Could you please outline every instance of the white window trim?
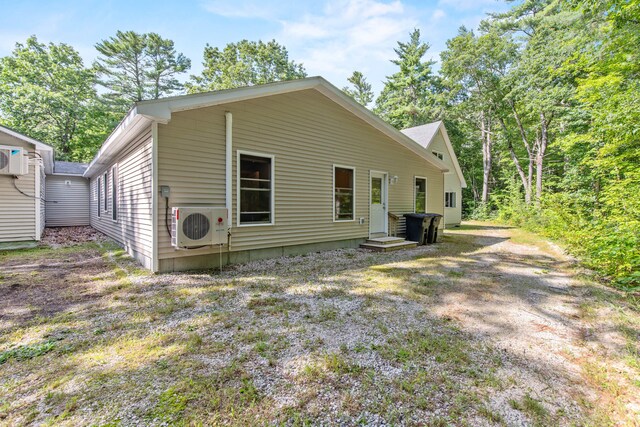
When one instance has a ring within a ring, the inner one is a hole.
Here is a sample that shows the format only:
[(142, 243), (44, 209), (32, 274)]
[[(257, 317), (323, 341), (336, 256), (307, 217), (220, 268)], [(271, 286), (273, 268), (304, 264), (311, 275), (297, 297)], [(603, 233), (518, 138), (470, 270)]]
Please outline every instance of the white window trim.
[[(240, 150), (236, 150), (236, 227), (248, 227), (271, 226), (275, 225), (275, 157), (274, 155), (250, 151)], [(271, 212), (270, 218), (271, 222), (267, 223), (241, 224), (241, 214), (240, 210), (241, 194), (241, 161), (240, 159), (241, 155), (248, 155), (258, 157), (268, 158), (271, 159), (271, 180), (270, 184), (271, 196), (270, 204)]]
[[(337, 164), (333, 164), (332, 169), (332, 197), (333, 201), (332, 218), (334, 223), (340, 223), (355, 222), (356, 220), (356, 168), (352, 166), (349, 166)], [(349, 169), (353, 171), (353, 206), (352, 219), (336, 219), (335, 192), (335, 168)]]
[(435, 155), (439, 160), (444, 161), (444, 152), (439, 151), (435, 150), (431, 150), (433, 155)]
[[(119, 220), (119, 216), (117, 211), (120, 204), (117, 198), (118, 193), (117, 189), (118, 185), (118, 182), (116, 178), (119, 178), (117, 174), (116, 165), (111, 167), (111, 181), (110, 179), (111, 187), (111, 204), (110, 202), (111, 210), (111, 221), (117, 224)], [(114, 210), (114, 198), (116, 202), (116, 207)], [(113, 218), (114, 214), (116, 215), (116, 219)]]
[(415, 183), (416, 179), (424, 179), (425, 181), (425, 213), (428, 212), (428, 179), (427, 177), (415, 175), (413, 181), (413, 211), (415, 214), (416, 210), (416, 187)]
[[(457, 191), (445, 191), (445, 208), (452, 209), (458, 208), (457, 207), (458, 202), (457, 197)], [(447, 202), (447, 193), (452, 194), (454, 194), (454, 199), (453, 197), (454, 205), (455, 206), (446, 206)]]

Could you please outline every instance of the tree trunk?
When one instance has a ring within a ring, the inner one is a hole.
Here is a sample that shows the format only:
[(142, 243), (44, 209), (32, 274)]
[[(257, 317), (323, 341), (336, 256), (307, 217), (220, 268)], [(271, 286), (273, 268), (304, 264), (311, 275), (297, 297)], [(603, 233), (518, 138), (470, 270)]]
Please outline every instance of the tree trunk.
[(525, 203), (530, 205), (531, 201), (531, 184), (532, 162), (530, 157), (529, 164), (529, 168), (530, 172), (529, 176), (526, 175), (520, 163), (514, 150), (512, 142), (508, 135), (507, 129), (503, 119), (499, 117), (499, 121), (504, 131), (507, 138), (508, 147), (510, 156), (515, 166), (519, 176), (522, 182), (525, 194)]
[(545, 153), (547, 147), (548, 141), (548, 123), (546, 119), (545, 115), (542, 111), (540, 114), (540, 120), (541, 132), (540, 143), (536, 155), (536, 201), (539, 203), (542, 194), (543, 172), (543, 165)]
[(489, 190), (489, 183), (492, 160), (492, 146), (491, 127), (491, 123), (489, 119), (485, 119), (484, 114), (482, 114), (481, 124), (482, 134), (483, 165), (483, 184), (481, 201), (484, 205), (488, 202)]

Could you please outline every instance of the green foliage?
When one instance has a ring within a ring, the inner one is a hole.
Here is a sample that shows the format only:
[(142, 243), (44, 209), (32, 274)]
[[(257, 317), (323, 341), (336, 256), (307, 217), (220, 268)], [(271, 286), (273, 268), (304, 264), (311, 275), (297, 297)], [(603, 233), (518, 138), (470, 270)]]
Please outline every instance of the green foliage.
[(140, 34), (133, 31), (118, 31), (115, 35), (94, 45), (100, 54), (94, 65), (101, 78), (100, 84), (110, 91), (106, 96), (113, 102), (113, 106), (125, 113), (132, 103), (148, 99), (157, 99), (183, 89), (182, 84), (178, 81), (177, 76), (187, 71), (191, 65), (191, 61), (182, 54), (176, 52), (173, 40), (164, 39), (156, 33)]
[(192, 93), (264, 84), (279, 81), (292, 80), (306, 77), (306, 72), (302, 64), (298, 64), (289, 59), (287, 49), (273, 40), (265, 43), (260, 40), (256, 42), (244, 40), (239, 42), (227, 44), (222, 50), (207, 44), (204, 51), (203, 72), (200, 76), (191, 75), (191, 81), (186, 84), (187, 92)]
[(410, 41), (406, 43), (398, 42), (398, 48), (394, 49), (399, 59), (390, 61), (399, 67), (399, 71), (387, 78), (384, 88), (376, 101), (375, 112), (396, 128), (401, 129), (416, 126), (437, 120), (441, 114), (437, 99), (437, 95), (440, 90), (440, 82), (438, 77), (433, 74), (432, 68), (435, 63), (434, 61), (424, 61), (423, 58), (430, 46), (420, 40), (420, 31), (416, 28), (410, 35)]
[(30, 36), (24, 44), (18, 43), (10, 56), (0, 58), (0, 123), (17, 131), (54, 146), (59, 159), (81, 161), (89, 161), (109, 131), (110, 123), (95, 90), (96, 77), (93, 70), (85, 68), (78, 52), (67, 44), (40, 44), (35, 36)]
[(342, 90), (348, 95), (355, 99), (359, 103), (366, 107), (369, 104), (373, 101), (374, 95), (371, 84), (366, 81), (366, 79), (362, 73), (358, 71), (354, 71), (351, 77), (348, 78), (348, 81), (353, 85), (353, 89), (345, 86)]
[(53, 350), (56, 346), (55, 341), (50, 340), (39, 343), (30, 345), (26, 345), (0, 352), (0, 365), (11, 359), (14, 359), (19, 361), (31, 359), (35, 357), (43, 355)]

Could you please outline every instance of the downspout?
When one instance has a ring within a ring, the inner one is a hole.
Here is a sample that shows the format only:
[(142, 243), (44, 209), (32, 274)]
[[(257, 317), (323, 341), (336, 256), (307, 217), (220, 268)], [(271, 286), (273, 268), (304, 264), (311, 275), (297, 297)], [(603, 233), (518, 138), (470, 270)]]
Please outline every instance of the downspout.
[[(229, 233), (232, 225), (232, 130), (233, 124), (232, 113), (226, 110), (225, 115), (225, 122), (226, 126), (225, 131), (225, 139), (226, 151), (225, 158), (226, 162), (225, 171), (225, 202), (227, 210), (227, 228)], [(228, 246), (230, 247), (230, 238)]]

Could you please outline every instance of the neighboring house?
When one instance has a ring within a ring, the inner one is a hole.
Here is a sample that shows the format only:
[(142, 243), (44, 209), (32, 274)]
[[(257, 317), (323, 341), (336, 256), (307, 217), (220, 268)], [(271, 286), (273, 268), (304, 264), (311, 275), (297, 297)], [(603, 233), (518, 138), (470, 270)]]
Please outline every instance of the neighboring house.
[[(445, 173), (443, 197), (444, 203), (444, 221), (446, 226), (453, 226), (461, 224), (462, 200), (462, 189), (467, 186), (443, 122), (438, 120), (437, 122), (405, 129), (404, 128), (401, 132), (411, 138), (444, 163), (449, 171)], [(432, 211), (430, 206), (427, 206), (427, 211)]]
[(88, 164), (62, 161), (54, 161), (54, 174), (47, 176), (46, 182), (46, 227), (73, 226), (85, 226), (90, 225), (89, 194), (89, 182), (83, 175), (87, 168)]
[[(67, 187), (70, 191), (58, 192), (67, 210), (59, 210), (58, 215), (72, 218), (83, 210), (88, 211), (88, 181), (76, 172), (71, 174), (58, 170), (59, 161), (54, 163), (54, 151), (52, 147), (8, 128), (0, 126), (0, 242), (39, 241), (43, 231), (53, 214), (50, 210), (48, 194), (52, 187), (49, 180), (73, 180), (75, 185)], [(83, 185), (85, 197), (80, 197), (68, 203), (75, 190)], [(86, 219), (83, 223), (68, 223), (64, 225), (78, 225), (89, 224)]]
[(45, 175), (53, 173), (53, 147), (19, 133), (6, 127), (0, 126), (0, 242), (10, 242), (40, 240), (42, 232), (45, 226), (45, 205), (43, 201), (45, 190)]
[[(213, 267), (223, 264), (342, 247), (355, 247), (369, 237), (386, 236), (389, 231), (389, 214), (400, 216), (425, 204), (430, 212), (444, 213), (443, 193), (446, 164), (410, 138), (396, 130), (322, 78), (313, 78), (141, 102), (136, 104), (105, 142), (83, 175), (91, 180), (91, 225), (119, 242), (146, 267), (156, 272)], [(205, 236), (220, 244), (189, 245), (184, 235), (194, 238)]]

